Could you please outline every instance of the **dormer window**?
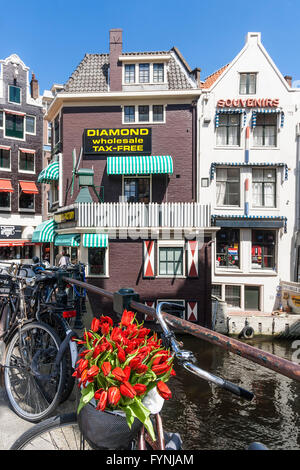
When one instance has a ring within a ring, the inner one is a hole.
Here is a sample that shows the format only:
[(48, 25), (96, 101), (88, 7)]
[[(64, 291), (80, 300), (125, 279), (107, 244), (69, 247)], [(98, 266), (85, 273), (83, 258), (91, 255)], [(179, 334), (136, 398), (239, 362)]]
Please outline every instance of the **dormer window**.
[(12, 103), (21, 104), (21, 88), (16, 86), (10, 85), (9, 86), (8, 94), (9, 93), (8, 101)]
[(139, 64), (139, 82), (142, 83), (149, 83), (150, 81), (150, 64), (148, 63), (142, 63), (144, 64)]
[(125, 67), (125, 83), (135, 83), (135, 65), (133, 64), (126, 64)]
[(164, 82), (164, 65), (163, 63), (159, 63), (157, 64), (153, 64), (153, 82), (157, 83), (158, 82)]
[(239, 93), (242, 94), (255, 94), (256, 92), (256, 82), (257, 74), (255, 73), (240, 73), (240, 82)]

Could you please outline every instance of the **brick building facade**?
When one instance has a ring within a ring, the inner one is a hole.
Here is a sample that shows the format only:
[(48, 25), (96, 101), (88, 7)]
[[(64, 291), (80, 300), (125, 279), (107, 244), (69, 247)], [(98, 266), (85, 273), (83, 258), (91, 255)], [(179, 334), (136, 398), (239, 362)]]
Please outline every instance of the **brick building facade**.
[[(47, 118), (52, 124), (52, 161), (40, 182), (51, 181), (50, 171), (56, 167), (57, 172), (53, 178), (53, 185), (58, 184), (57, 203), (52, 206), (55, 232), (53, 258), (59, 250), (68, 249), (72, 259), (79, 259), (86, 264), (86, 274), (89, 281), (112, 292), (122, 287), (132, 287), (140, 294), (141, 300), (153, 305), (159, 298), (185, 303), (187, 319), (210, 325), (210, 243), (211, 235), (209, 206), (197, 203), (197, 100), (201, 93), (198, 68), (192, 71), (176, 47), (167, 51), (124, 53), (122, 45), (122, 30), (110, 30), (110, 54), (86, 54), (61, 91), (56, 96), (48, 111)], [(111, 305), (99, 304), (99, 299), (91, 298), (95, 313), (111, 309)], [(83, 141), (83, 135), (103, 135), (103, 140), (94, 138)], [(139, 133), (148, 135), (148, 139), (137, 145)], [(92, 178), (94, 187), (88, 186), (84, 178)], [(88, 144), (92, 145), (92, 151), (88, 151)]]

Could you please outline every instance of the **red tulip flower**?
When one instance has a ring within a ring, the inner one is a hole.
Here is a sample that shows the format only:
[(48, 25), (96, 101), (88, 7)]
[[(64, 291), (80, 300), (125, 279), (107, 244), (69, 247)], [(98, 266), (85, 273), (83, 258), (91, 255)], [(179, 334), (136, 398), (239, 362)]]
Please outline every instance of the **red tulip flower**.
[(110, 405), (116, 406), (121, 398), (120, 390), (117, 387), (113, 386), (108, 389), (108, 401)]
[(93, 365), (89, 370), (88, 368), (87, 374), (87, 378), (90, 382), (92, 378), (93, 380), (94, 378), (94, 377), (98, 375), (99, 371), (99, 367), (95, 365)]
[(106, 362), (108, 361), (104, 362), (103, 362), (101, 366), (101, 369), (104, 375), (105, 376), (106, 376), (110, 373), (111, 369), (111, 365), (110, 362)]
[(125, 374), (125, 378), (124, 381), (129, 381), (131, 371), (131, 367), (127, 365), (123, 370), (124, 374)]
[(157, 375), (161, 375), (165, 373), (169, 370), (171, 366), (167, 363), (165, 361), (165, 363), (154, 365), (152, 367), (152, 371)]
[(120, 328), (116, 327), (114, 328), (113, 329), (111, 333), (110, 338), (110, 339), (115, 342), (121, 339), (122, 337), (122, 330)]
[(124, 349), (123, 349), (119, 347), (118, 348), (118, 358), (121, 363), (125, 362), (126, 358), (126, 355)]
[(138, 383), (133, 386), (133, 387), (136, 392), (137, 396), (142, 395), (147, 391), (147, 389), (146, 385)]
[(102, 411), (104, 411), (106, 407), (108, 398), (108, 395), (106, 391), (104, 390), (102, 390), (102, 392), (100, 394), (98, 403), (96, 409)]
[(113, 319), (112, 321), (111, 317), (107, 316), (103, 316), (103, 314), (100, 318), (100, 320), (101, 324), (106, 323), (104, 322), (109, 323), (110, 326), (113, 326)]
[(124, 381), (120, 386), (120, 391), (122, 395), (130, 398), (134, 398), (134, 395), (135, 397), (137, 393), (136, 392), (132, 385), (127, 381)]
[(172, 394), (170, 390), (166, 384), (162, 381), (159, 381), (157, 385), (157, 388), (158, 392), (165, 400), (169, 400), (172, 396)]
[(108, 322), (103, 322), (105, 323), (101, 324), (101, 334), (104, 335), (108, 335), (108, 334), (110, 330), (110, 326)]
[(112, 370), (112, 375), (118, 380), (122, 382), (124, 379), (125, 381), (126, 376), (124, 372), (120, 367), (117, 367)]
[(134, 313), (131, 311), (124, 310), (121, 320), (121, 324), (126, 327), (128, 327), (132, 322), (134, 318)]
[(91, 325), (90, 329), (95, 332), (97, 332), (99, 329), (100, 325), (100, 321), (99, 319), (94, 317), (91, 323)]

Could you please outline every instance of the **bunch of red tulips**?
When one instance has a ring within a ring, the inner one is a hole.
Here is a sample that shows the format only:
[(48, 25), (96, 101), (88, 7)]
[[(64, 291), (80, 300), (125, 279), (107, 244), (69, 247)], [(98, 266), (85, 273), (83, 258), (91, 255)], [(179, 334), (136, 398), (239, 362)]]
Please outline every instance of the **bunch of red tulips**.
[(96, 409), (101, 411), (119, 409), (125, 411), (128, 424), (130, 428), (135, 417), (142, 421), (145, 426), (154, 438), (151, 422), (149, 418), (150, 412), (143, 404), (142, 400), (152, 388), (156, 387), (159, 394), (166, 400), (171, 399), (171, 392), (165, 382), (169, 379), (170, 375), (175, 375), (173, 368), (173, 358), (169, 350), (164, 349), (162, 342), (155, 333), (150, 336), (151, 330), (137, 323), (134, 312), (125, 310), (118, 326), (114, 327), (112, 319), (108, 316), (93, 319), (90, 330), (85, 332), (83, 340), (75, 340), (86, 348), (80, 353), (80, 357), (73, 375), (78, 379), (78, 385), (81, 389), (81, 400), (77, 412), (93, 398), (97, 401)]

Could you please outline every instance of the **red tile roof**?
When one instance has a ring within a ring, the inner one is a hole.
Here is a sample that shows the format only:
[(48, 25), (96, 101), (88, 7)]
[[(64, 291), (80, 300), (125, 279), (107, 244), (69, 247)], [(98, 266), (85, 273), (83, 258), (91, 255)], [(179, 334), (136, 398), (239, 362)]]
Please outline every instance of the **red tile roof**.
[(201, 85), (201, 88), (207, 89), (211, 87), (227, 68), (230, 65), (228, 64), (227, 64), (212, 74), (208, 76), (205, 80)]

